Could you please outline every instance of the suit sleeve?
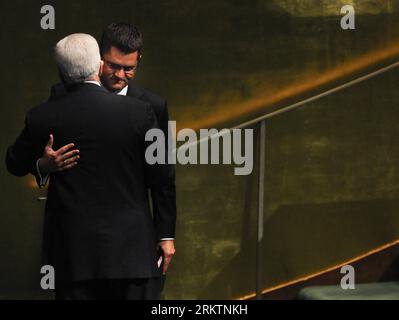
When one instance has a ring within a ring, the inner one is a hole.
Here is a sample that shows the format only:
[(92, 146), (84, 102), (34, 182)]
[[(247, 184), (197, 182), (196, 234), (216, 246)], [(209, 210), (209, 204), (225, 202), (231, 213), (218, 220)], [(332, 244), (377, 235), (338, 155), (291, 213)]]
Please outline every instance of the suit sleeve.
[(30, 173), (34, 174), (36, 177), (36, 164), (37, 160), (40, 156), (40, 152), (35, 148), (33, 132), (30, 124), (29, 115), (27, 115), (25, 120), (25, 124), (24, 128), (14, 143), (7, 149), (6, 158), (6, 164), (8, 171), (12, 174), (16, 176), (24, 176)]
[[(41, 188), (45, 186), (48, 180), (49, 176), (50, 175), (44, 175), (40, 172), (38, 164), (38, 161), (42, 154), (43, 153), (40, 153), (38, 158), (34, 159), (34, 164), (31, 164), (31, 168), (30, 173), (35, 176), (36, 181), (37, 185)], [(50, 91), (50, 95), (48, 99), (48, 101), (53, 101), (58, 99), (67, 94), (67, 91), (65, 87), (62, 83), (58, 83), (56, 84), (51, 86)]]
[[(38, 154), (38, 158), (32, 160), (35, 162), (31, 164), (29, 173), (30, 173), (35, 176), (36, 181), (37, 185), (41, 188), (45, 186), (48, 180), (49, 176), (50, 175), (44, 175), (40, 172), (38, 163), (39, 159), (42, 155), (43, 150), (41, 150), (42, 152)], [(62, 83), (58, 83), (56, 84), (51, 86), (50, 91), (50, 95), (48, 99), (48, 101), (54, 101), (67, 94), (67, 91), (65, 87)]]
[[(157, 238), (158, 240), (165, 239), (174, 239), (175, 235), (176, 217), (176, 201), (175, 178), (175, 166), (167, 163), (167, 151), (166, 154), (165, 164), (148, 165), (147, 183), (151, 193), (152, 204), (154, 224)], [(168, 124), (168, 114), (165, 106), (166, 113), (157, 121), (153, 112), (149, 107), (148, 123), (147, 130), (157, 127), (159, 121), (159, 127), (167, 138)], [(166, 143), (167, 148), (167, 139), (165, 139)]]

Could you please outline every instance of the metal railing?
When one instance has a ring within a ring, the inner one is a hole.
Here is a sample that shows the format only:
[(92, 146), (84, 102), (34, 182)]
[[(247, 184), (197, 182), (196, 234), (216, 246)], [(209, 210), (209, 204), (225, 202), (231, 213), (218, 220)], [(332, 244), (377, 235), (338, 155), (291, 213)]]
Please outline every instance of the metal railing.
[(265, 163), (266, 149), (266, 120), (276, 116), (296, 109), (302, 106), (343, 90), (377, 76), (395, 68), (399, 66), (399, 61), (365, 75), (314, 96), (303, 100), (262, 116), (253, 119), (238, 125), (231, 129), (243, 128), (260, 123), (259, 139), (260, 143), (259, 156), (259, 175), (258, 179), (259, 183), (258, 206), (257, 229), (256, 264), (256, 299), (258, 300), (262, 299), (262, 272), (263, 268), (262, 251), (263, 230), (264, 210)]
[(258, 193), (257, 228), (256, 262), (256, 299), (262, 299), (262, 286), (263, 280), (262, 276), (263, 264), (262, 248), (264, 215), (264, 199), (265, 177), (266, 137), (266, 120), (287, 112), (297, 109), (302, 106), (343, 90), (370, 79), (389, 71), (399, 66), (399, 61), (396, 62), (360, 77), (328, 90), (321, 93), (287, 106), (245, 122), (228, 129), (225, 129), (214, 135), (211, 135), (189, 144), (185, 144), (177, 149), (184, 148), (182, 149), (188, 148), (194, 144), (206, 142), (210, 139), (218, 138), (228, 133), (234, 129), (239, 129), (255, 125), (260, 123), (259, 139), (260, 143), (259, 154), (259, 162)]

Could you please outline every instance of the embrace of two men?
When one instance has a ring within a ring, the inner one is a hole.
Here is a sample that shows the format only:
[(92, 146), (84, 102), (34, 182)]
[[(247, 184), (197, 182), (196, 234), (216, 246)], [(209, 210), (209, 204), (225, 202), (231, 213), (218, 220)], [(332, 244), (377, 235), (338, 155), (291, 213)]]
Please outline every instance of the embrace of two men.
[[(140, 61), (142, 49), (142, 36), (136, 27), (123, 23), (112, 23), (104, 32), (99, 46), (94, 38), (86, 34), (72, 34), (59, 41), (55, 48), (55, 57), (62, 83), (52, 86), (50, 100), (28, 111), (24, 129), (7, 151), (6, 162), (9, 172), (17, 176), (34, 174), (40, 187), (45, 185), (49, 177), (49, 183), (44, 222), (43, 245), (44, 263), (54, 267), (56, 283), (55, 293), (56, 299), (159, 299), (163, 287), (164, 277), (175, 250), (174, 243), (176, 216), (175, 167), (169, 164), (159, 164), (149, 165), (145, 159), (145, 133), (152, 128), (159, 128), (168, 136), (168, 112), (165, 100), (137, 85), (133, 80)], [(151, 214), (149, 198), (153, 209)]]

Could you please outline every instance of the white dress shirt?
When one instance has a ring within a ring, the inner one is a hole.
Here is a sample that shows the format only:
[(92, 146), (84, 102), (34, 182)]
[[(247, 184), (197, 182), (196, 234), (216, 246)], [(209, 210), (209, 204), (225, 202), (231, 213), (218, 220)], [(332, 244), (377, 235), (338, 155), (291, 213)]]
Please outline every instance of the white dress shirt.
[(126, 96), (127, 94), (128, 89), (128, 85), (125, 86), (125, 87), (115, 94), (120, 95)]

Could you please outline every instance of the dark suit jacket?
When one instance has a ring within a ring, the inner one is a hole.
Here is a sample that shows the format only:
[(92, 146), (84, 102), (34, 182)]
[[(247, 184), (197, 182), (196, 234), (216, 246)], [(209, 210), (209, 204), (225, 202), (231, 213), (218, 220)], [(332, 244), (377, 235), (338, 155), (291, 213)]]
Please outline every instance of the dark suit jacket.
[[(168, 168), (168, 177), (163, 185), (150, 186), (153, 213), (155, 217), (162, 217), (166, 216), (171, 217), (176, 217), (176, 198), (175, 175), (175, 166), (171, 164), (167, 166)], [(166, 149), (168, 145), (167, 142), (169, 138), (168, 129), (168, 124), (169, 118), (166, 100), (151, 92), (139, 86), (135, 81), (131, 80), (128, 85), (128, 89), (127, 96), (135, 98), (150, 104), (150, 105), (156, 116), (159, 127), (165, 135)], [(50, 94), (49, 101), (56, 100), (67, 94), (67, 90), (61, 82), (52, 86)], [(163, 230), (165, 223), (157, 223), (157, 235), (158, 239), (162, 239), (162, 235), (168, 230)], [(37, 181), (39, 180), (34, 162), (34, 164), (31, 164), (31, 171), (36, 177)]]
[(174, 237), (175, 215), (163, 210), (154, 211), (154, 219), (152, 219), (148, 203), (147, 186), (156, 188), (165, 185), (170, 176), (167, 165), (146, 165), (144, 155), (147, 144), (144, 140), (145, 133), (150, 129), (156, 127), (156, 120), (152, 109), (148, 104), (133, 98), (109, 94), (102, 88), (93, 84), (82, 84), (74, 87), (67, 95), (59, 99), (42, 104), (32, 109), (27, 115), (24, 129), (13, 145), (8, 148), (6, 161), (8, 170), (14, 175), (23, 176), (32, 170), (32, 165), (41, 155), (49, 134), (53, 133), (55, 137), (55, 149), (73, 141), (80, 151), (81, 157), (78, 167), (55, 174), (50, 179), (45, 212), (44, 241), (45, 262), (54, 266), (57, 280), (78, 280), (120, 278), (146, 278), (161, 275), (156, 263), (156, 242), (159, 237)]
[[(154, 112), (156, 116), (159, 127), (164, 133), (166, 137), (168, 133), (168, 122), (169, 118), (168, 113), (167, 104), (166, 100), (151, 92), (139, 86), (134, 80), (130, 80), (128, 85), (128, 89), (127, 96), (133, 97), (146, 102), (149, 103)], [(55, 100), (67, 94), (67, 90), (61, 82), (57, 84), (52, 86), (50, 93), (49, 101)]]

